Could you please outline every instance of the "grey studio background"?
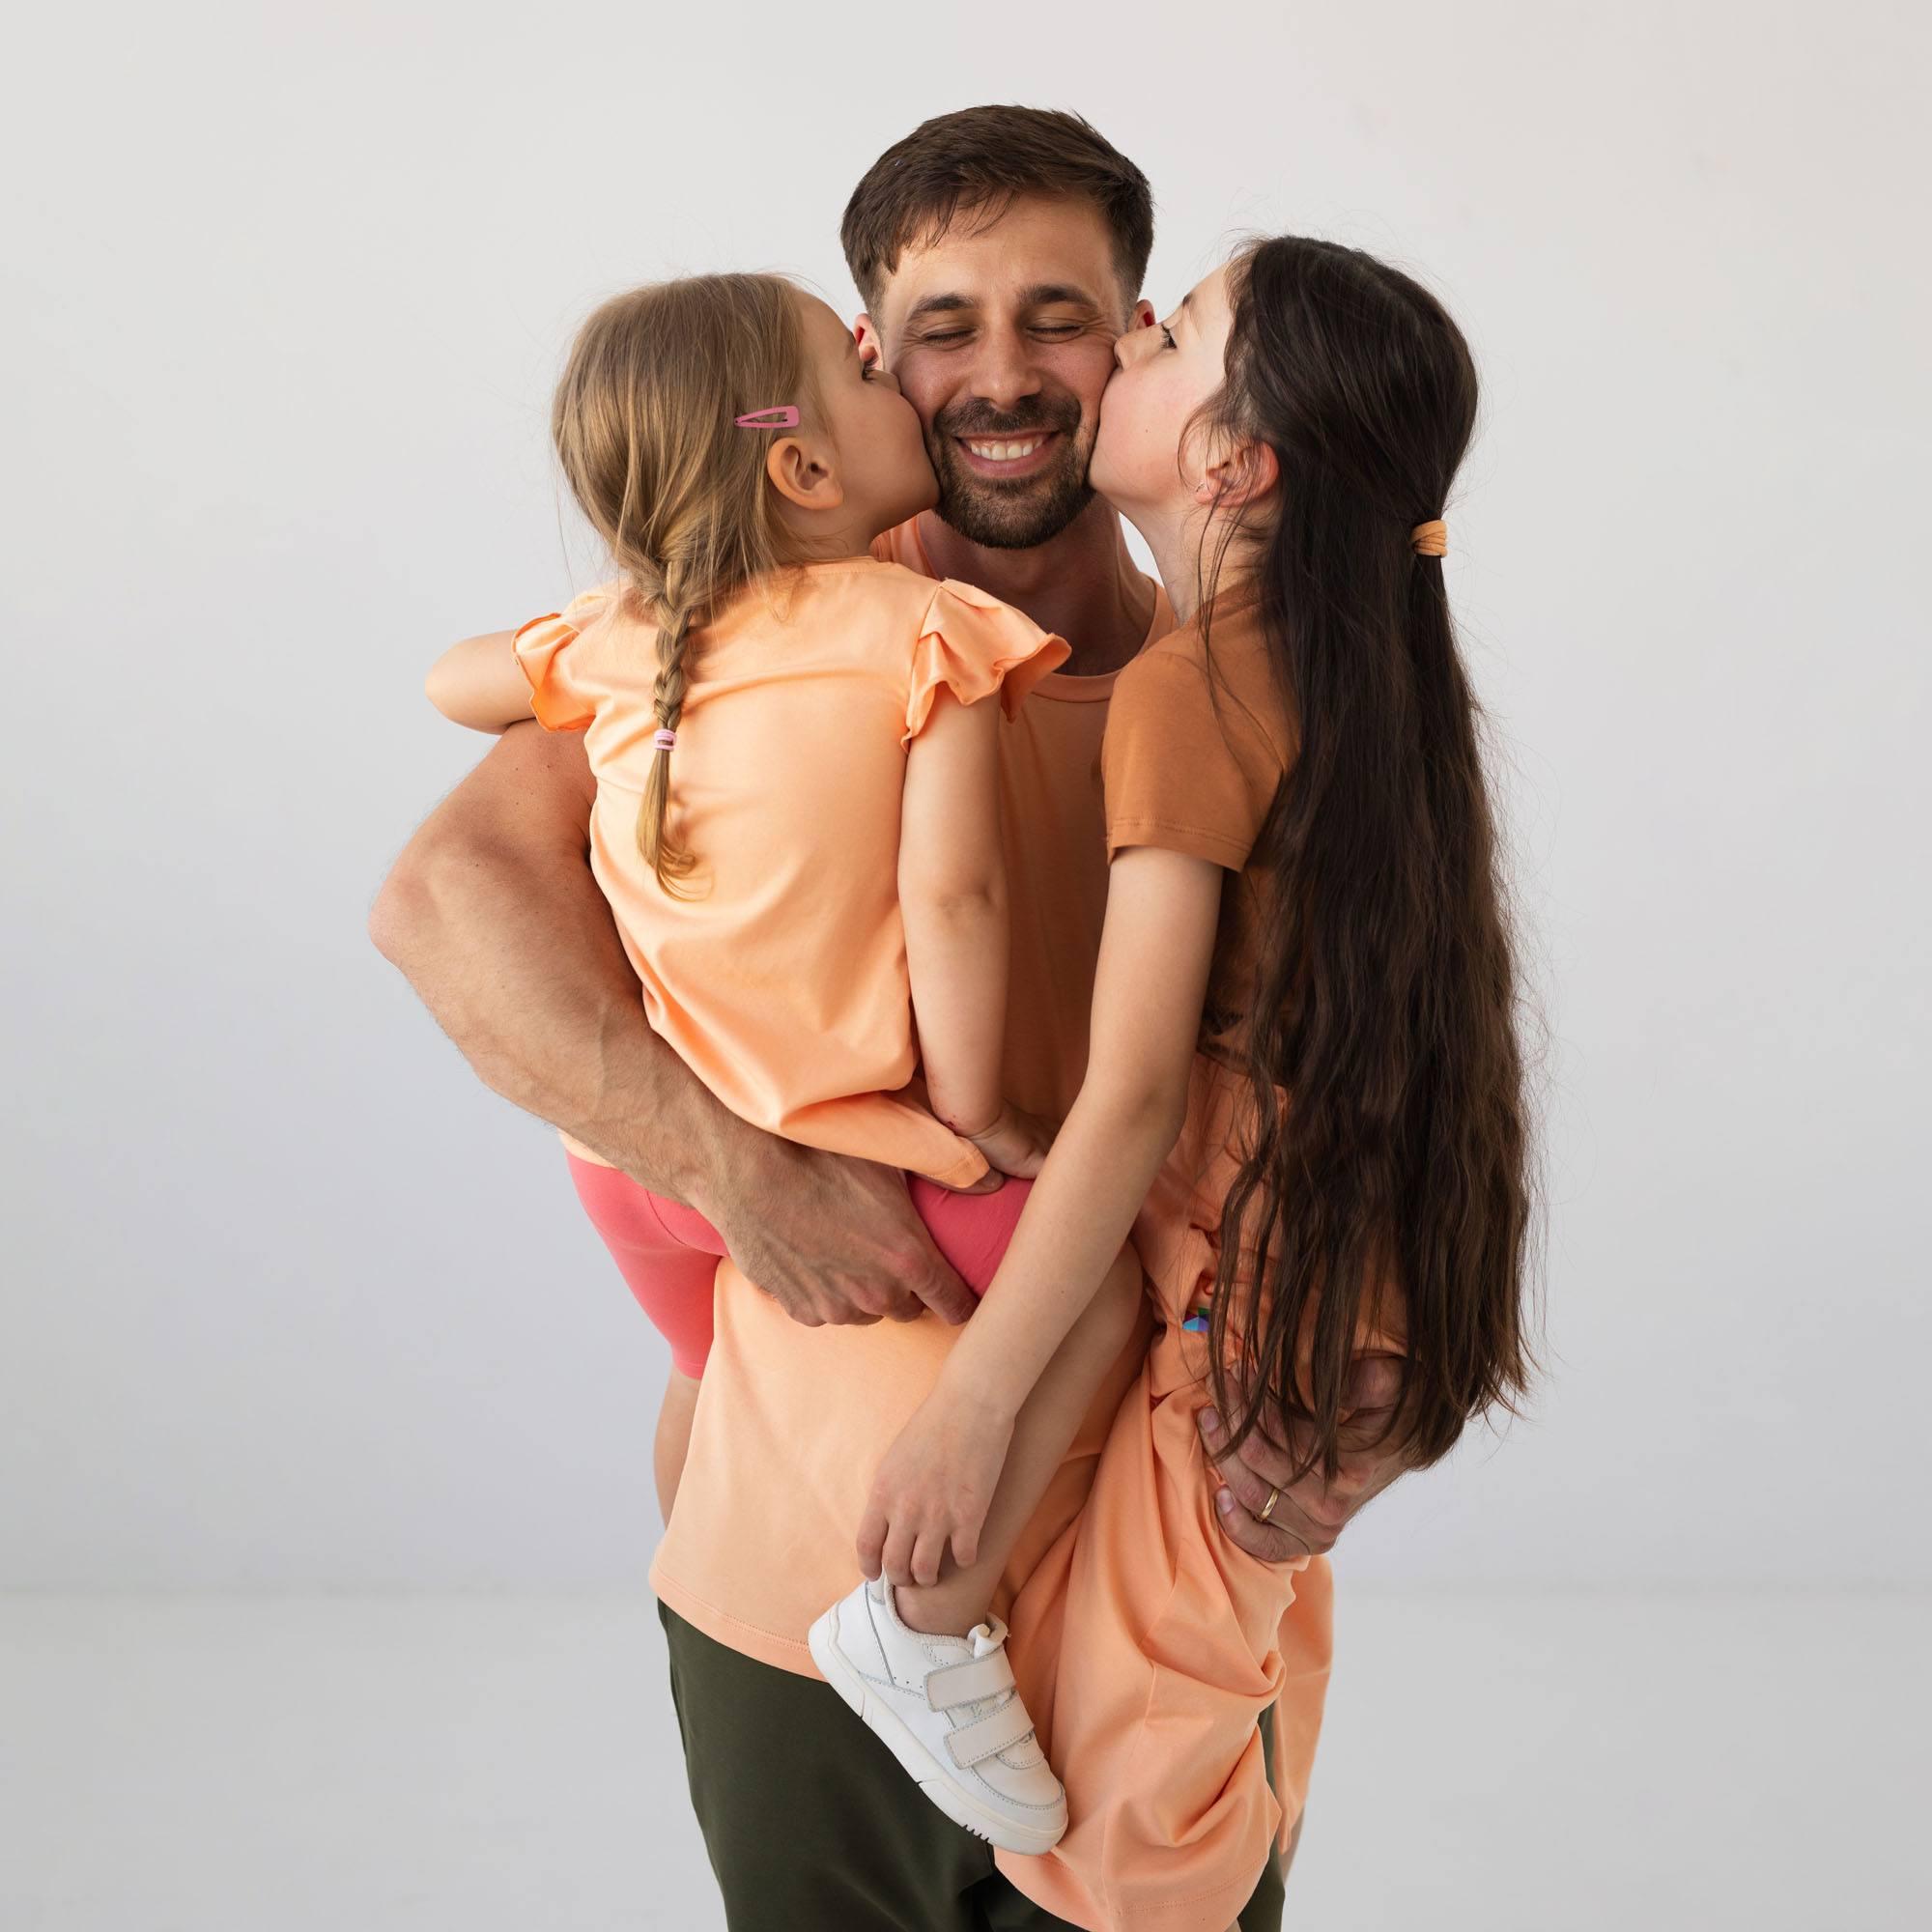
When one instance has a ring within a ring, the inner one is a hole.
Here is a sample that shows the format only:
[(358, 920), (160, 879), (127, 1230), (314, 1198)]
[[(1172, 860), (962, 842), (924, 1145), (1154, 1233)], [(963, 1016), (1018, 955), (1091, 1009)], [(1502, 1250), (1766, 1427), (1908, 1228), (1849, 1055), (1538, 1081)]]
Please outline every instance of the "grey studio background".
[(369, 899), (409, 831), (483, 749), (428, 711), (419, 678), (446, 641), (552, 609), (597, 569), (562, 510), (545, 438), (549, 387), (574, 324), (602, 294), (668, 271), (787, 268), (854, 308), (835, 232), (846, 193), (877, 153), (927, 115), (992, 99), (1077, 108), (1148, 170), (1159, 206), (1149, 295), (1167, 305), (1245, 229), (1299, 228), (1364, 244), (1423, 272), (1468, 328), (1487, 385), (1486, 427), (1452, 510), (1451, 590), (1501, 741), (1522, 905), (1548, 1024), (1549, 1382), (1531, 1416), (1379, 1502), (1342, 1545), (1336, 1682), (1290, 1925), (1896, 1927), (1926, 1922), (1912, 1792), (1926, 1789), (1925, 1184), (1927, 233), (1924, 12), (1902, 5), (1442, 6), (678, 12), (567, 2), (555, 7), (90, 8), (14, 27), (1, 317), (7, 634), (5, 1280), (0, 1405), (0, 1918), (10, 1929), (721, 1925), (688, 1806), (644, 1576), (656, 1531), (647, 1451), (666, 1358), (578, 1211), (551, 1135), (484, 1092), (364, 936)]

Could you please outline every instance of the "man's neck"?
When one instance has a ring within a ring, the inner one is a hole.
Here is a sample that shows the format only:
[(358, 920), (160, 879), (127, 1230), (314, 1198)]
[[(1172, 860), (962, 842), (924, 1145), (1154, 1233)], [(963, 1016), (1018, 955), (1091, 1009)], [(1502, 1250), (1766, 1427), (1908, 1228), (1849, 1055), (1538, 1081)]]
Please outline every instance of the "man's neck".
[(1062, 674), (1090, 677), (1117, 670), (1137, 655), (1147, 640), (1153, 614), (1154, 590), (1128, 554), (1117, 513), (1096, 497), (1064, 531), (1046, 543), (1029, 550), (991, 549), (970, 541), (928, 510), (919, 518), (919, 534), (929, 563), (940, 576), (966, 582), (1024, 612), (1038, 625), (1066, 639), (1070, 652)]

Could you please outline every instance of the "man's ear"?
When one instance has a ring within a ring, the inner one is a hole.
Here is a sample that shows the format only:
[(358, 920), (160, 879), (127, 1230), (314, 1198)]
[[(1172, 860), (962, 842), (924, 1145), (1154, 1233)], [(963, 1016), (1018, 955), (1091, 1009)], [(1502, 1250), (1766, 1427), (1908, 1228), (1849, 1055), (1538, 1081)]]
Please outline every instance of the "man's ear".
[(1192, 494), (1200, 504), (1235, 507), (1261, 500), (1276, 489), (1280, 481), (1279, 462), (1271, 445), (1263, 440), (1242, 440), (1209, 465)]
[(1130, 311), (1128, 321), (1129, 331), (1156, 326), (1157, 318), (1151, 303), (1144, 297), (1134, 302)]
[(787, 435), (777, 440), (767, 453), (765, 465), (768, 478), (783, 498), (801, 508), (815, 511), (832, 511), (843, 505), (843, 488), (827, 451), (816, 446), (816, 440)]
[(853, 335), (859, 351), (862, 362), (868, 366), (882, 366), (884, 358), (883, 336), (869, 314), (863, 311), (856, 317), (853, 327)]

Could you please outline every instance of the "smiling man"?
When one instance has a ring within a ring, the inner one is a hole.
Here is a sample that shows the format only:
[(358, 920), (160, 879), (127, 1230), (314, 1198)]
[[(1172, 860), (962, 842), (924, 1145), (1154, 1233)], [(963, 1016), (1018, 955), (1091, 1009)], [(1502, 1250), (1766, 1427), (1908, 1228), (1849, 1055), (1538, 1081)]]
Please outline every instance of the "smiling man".
[[(978, 109), (928, 124), (881, 158), (853, 195), (841, 229), (846, 257), (866, 305), (856, 327), (862, 354), (886, 362), (921, 417), (941, 494), (935, 509), (882, 540), (879, 554), (991, 590), (1071, 640), (1070, 677), (1094, 677), (1119, 668), (1147, 642), (1159, 588), (1131, 564), (1117, 518), (1086, 482), (1102, 393), (1114, 368), (1114, 343), (1125, 327), (1153, 319), (1138, 291), (1152, 235), (1145, 183), (1122, 156), (1069, 155), (1061, 119), (1015, 109)], [(1027, 128), (1000, 131), (995, 121), (1024, 115)]]
[[(890, 353), (890, 364), (927, 427), (928, 452), (941, 485), (938, 518), (963, 542), (983, 548), (1031, 551), (1062, 534), (1094, 499), (1086, 480), (1095, 424), (1087, 413), (1095, 376), (1104, 384), (1122, 319), (1118, 246), (1100, 211), (1090, 205), (1027, 198), (1010, 204), (995, 217), (955, 215), (932, 237), (905, 247), (888, 276), (881, 258), (894, 238), (878, 231), (882, 210), (856, 200), (844, 225), (848, 256), (869, 271), (859, 338)], [(1055, 280), (1028, 283), (1018, 278), (1043, 258), (1056, 260)]]
[[(378, 899), (373, 931), (485, 1080), (651, 1188), (703, 1210), (728, 1244), (688, 1462), (655, 1571), (692, 1792), (733, 1928), (1056, 1927), (1051, 1860), (1006, 1859), (949, 1822), (813, 1670), (805, 1636), (813, 1618), (857, 1580), (853, 1538), (878, 1461), (932, 1382), (972, 1299), (934, 1251), (896, 1174), (769, 1137), (730, 1115), (645, 1026), (638, 989), (584, 859), (591, 786), (580, 740), (516, 726), (416, 835)], [(1152, 203), (1142, 172), (1077, 116), (983, 106), (929, 121), (880, 157), (853, 193), (840, 233), (865, 309), (856, 331), (862, 354), (890, 367), (920, 415), (942, 492), (937, 508), (881, 537), (876, 552), (930, 575), (973, 582), (1068, 639), (1073, 655), (1002, 728), (1003, 812), (1012, 937), (1006, 1091), (1020, 1107), (1058, 1119), (1079, 1090), (1107, 880), (1098, 755), (1114, 674), (1172, 624), (1166, 598), (1128, 556), (1118, 518), (1085, 481), (1117, 336), (1153, 318), (1139, 293), (1152, 240)], [(1146, 1345), (1142, 1330), (1103, 1390), (1008, 1571), (1005, 1602), (1053, 1603), (1098, 1447)], [(1329, 1596), (1318, 1555), (1282, 1636), (1288, 1676), (1272, 1740), (1287, 1820), (1298, 1816), (1327, 1678)], [(1289, 1474), (1258, 1435), (1224, 1471), (1242, 1501), (1281, 1490), (1269, 1523), (1234, 1507), (1228, 1533), (1265, 1561), (1325, 1550), (1348, 1508)], [(1033, 1655), (1013, 1660), (1051, 1748), (1052, 1663), (1062, 1634), (1044, 1614)], [(1240, 1920), (1246, 1928), (1279, 1923), (1282, 1869), (1273, 1858)]]

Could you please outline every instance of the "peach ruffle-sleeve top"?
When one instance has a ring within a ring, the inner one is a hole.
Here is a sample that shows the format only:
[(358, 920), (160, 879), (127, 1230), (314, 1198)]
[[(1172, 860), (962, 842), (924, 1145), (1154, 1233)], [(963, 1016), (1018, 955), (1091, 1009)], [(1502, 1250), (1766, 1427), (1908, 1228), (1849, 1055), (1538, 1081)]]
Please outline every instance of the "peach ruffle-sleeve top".
[(809, 565), (744, 589), (694, 635), (688, 690), (670, 756), (668, 825), (698, 862), (686, 895), (664, 889), (638, 846), (638, 817), (655, 752), (656, 631), (630, 599), (616, 592), (524, 626), (515, 641), (538, 719), (550, 729), (583, 730), (597, 792), (590, 826), (591, 863), (640, 982), (649, 1022), (724, 1104), (748, 1122), (801, 1143), (965, 1185), (986, 1172), (981, 1155), (923, 1108), (895, 1096), (916, 1071), (918, 1052), (896, 885), (901, 800), (908, 752), (943, 689), (967, 705), (998, 696), (1010, 717), (1033, 685), (1065, 658), (1068, 646), (1012, 609), (959, 582), (935, 582), (897, 564), (857, 556)]

